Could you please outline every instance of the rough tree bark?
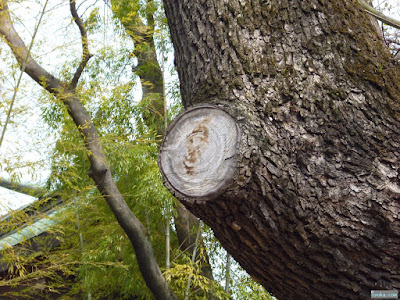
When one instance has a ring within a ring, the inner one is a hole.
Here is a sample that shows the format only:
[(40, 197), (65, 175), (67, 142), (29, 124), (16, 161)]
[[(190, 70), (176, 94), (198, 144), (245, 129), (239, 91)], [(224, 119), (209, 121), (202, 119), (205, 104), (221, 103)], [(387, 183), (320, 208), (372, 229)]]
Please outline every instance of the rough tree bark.
[[(371, 289), (400, 289), (400, 135), (399, 66), (382, 43), (368, 17), (356, 1), (320, 0), (245, 1), (233, 0), (163, 0), (175, 49), (175, 60), (181, 82), (181, 92), (184, 105), (188, 110), (171, 125), (161, 148), (160, 169), (170, 164), (169, 172), (164, 172), (165, 184), (188, 209), (210, 226), (221, 243), (252, 277), (280, 299), (370, 299)], [(214, 113), (228, 113), (236, 121), (238, 142), (226, 143), (226, 138), (209, 124), (215, 124)], [(201, 184), (195, 177), (199, 174), (206, 179), (210, 176), (221, 182), (218, 189), (211, 179), (211, 194), (207, 185), (193, 194), (189, 186)], [(208, 171), (205, 165), (224, 165), (235, 170), (219, 178), (218, 166)], [(178, 143), (183, 146), (179, 157), (174, 157), (172, 151)], [(224, 157), (224, 146), (230, 143), (233, 153)], [(187, 126), (186, 118), (193, 118), (192, 126)], [(211, 146), (216, 152), (215, 158), (208, 152)], [(203, 117), (196, 116), (195, 111), (204, 111)], [(204, 160), (203, 153), (210, 155)], [(205, 138), (208, 132), (212, 138)]]
[(42, 68), (31, 56), (26, 46), (14, 28), (9, 12), (7, 0), (2, 0), (0, 4), (0, 35), (6, 40), (19, 64), (26, 62), (24, 71), (35, 81), (52, 94), (66, 106), (70, 115), (81, 134), (85, 145), (90, 163), (90, 175), (102, 195), (107, 202), (118, 222), (130, 240), (136, 254), (139, 268), (146, 283), (156, 299), (176, 299), (169, 286), (162, 274), (154, 256), (152, 247), (147, 237), (147, 232), (145, 228), (131, 211), (119, 191), (113, 179), (96, 129), (89, 115), (80, 101), (76, 89), (80, 77), (91, 55), (88, 49), (87, 37), (84, 24), (77, 13), (74, 0), (70, 0), (70, 10), (75, 22), (80, 29), (82, 42), (82, 59), (70, 82), (63, 82)]

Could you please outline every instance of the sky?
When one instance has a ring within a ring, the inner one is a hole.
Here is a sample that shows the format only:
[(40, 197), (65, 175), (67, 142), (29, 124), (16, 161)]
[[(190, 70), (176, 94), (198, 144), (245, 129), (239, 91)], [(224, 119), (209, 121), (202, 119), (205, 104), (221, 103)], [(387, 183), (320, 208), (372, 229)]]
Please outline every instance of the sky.
[[(51, 130), (41, 117), (43, 105), (38, 101), (43, 95), (43, 90), (24, 73), (21, 86), (16, 95), (11, 121), (7, 127), (2, 145), (0, 147), (0, 178), (11, 179), (27, 185), (43, 186), (50, 174), (49, 168), (51, 164), (50, 155), (57, 137), (57, 131)], [(51, 73), (56, 71), (64, 62), (66, 52), (71, 54), (71, 57), (81, 52), (81, 42), (78, 28), (71, 20), (68, 1), (59, 1), (49, 0), (43, 20), (39, 25), (32, 52), (40, 64)], [(18, 3), (10, 4), (10, 9), (19, 21), (15, 22), (15, 27), (27, 45), (31, 42), (34, 30), (38, 22), (39, 16), (46, 0), (32, 0), (22, 5)], [(0, 99), (3, 104), (12, 98), (20, 70), (14, 66), (12, 77), (5, 73), (11, 71), (10, 67), (14, 62), (7, 45), (1, 41), (0, 48), (0, 68), (4, 73), (0, 72)], [(29, 196), (0, 188), (0, 215), (29, 203), (36, 199)], [(109, 33), (105, 31), (101, 37), (96, 37), (96, 45), (109, 42)], [(6, 118), (5, 107), (0, 107), (0, 133), (4, 128), (4, 123)]]
[[(12, 120), (7, 129), (3, 143), (0, 147), (0, 178), (10, 179), (10, 173), (15, 180), (28, 185), (43, 186), (50, 174), (49, 167), (51, 163), (50, 155), (58, 134), (49, 128), (40, 116), (41, 110), (37, 100), (42, 96), (42, 90), (24, 74), (23, 87), (17, 93)], [(69, 15), (68, 1), (63, 0), (59, 1), (50, 0), (43, 21), (39, 26), (33, 52), (42, 65), (51, 72), (58, 68), (64, 58), (64, 52), (81, 53), (80, 38), (78, 30), (75, 24), (71, 22)], [(17, 29), (27, 44), (31, 41), (32, 34), (39, 15), (46, 0), (34, 0), (23, 6), (18, 3), (10, 6), (12, 10), (23, 22), (16, 22)], [(0, 100), (3, 106), (7, 99), (11, 99), (20, 70), (17, 68), (13, 68), (14, 73), (9, 77), (10, 56), (6, 43), (0, 43), (0, 71)], [(34, 198), (2, 188), (0, 188), (0, 215), (4, 214), (11, 209), (16, 209), (31, 202)], [(392, 17), (400, 19), (398, 0), (392, 1), (374, 1), (375, 6), (383, 9), (386, 14)], [(102, 36), (92, 37), (91, 50), (95, 44), (101, 46), (116, 43), (109, 28), (104, 30)], [(5, 108), (0, 105), (0, 133), (3, 128), (5, 117)], [(103, 18), (110, 23), (110, 14), (105, 7), (99, 7), (104, 11)], [(172, 65), (173, 58), (170, 56), (168, 65)], [(78, 2), (79, 13), (85, 8), (80, 7)]]

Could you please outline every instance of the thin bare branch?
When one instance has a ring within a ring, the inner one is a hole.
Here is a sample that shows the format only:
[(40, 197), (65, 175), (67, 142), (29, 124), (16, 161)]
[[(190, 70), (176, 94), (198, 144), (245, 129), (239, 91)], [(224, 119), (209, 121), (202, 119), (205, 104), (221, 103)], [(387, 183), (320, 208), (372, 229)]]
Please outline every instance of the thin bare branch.
[(153, 12), (154, 1), (152, 0), (147, 0), (146, 3), (146, 11), (147, 27), (148, 27), (147, 31), (152, 33), (148, 36), (152, 39), (153, 35), (155, 28), (155, 22)]
[(81, 18), (79, 16), (76, 9), (76, 1), (74, 0), (70, 0), (70, 8), (71, 14), (80, 31), (81, 36), (82, 48), (82, 59), (77, 69), (76, 70), (72, 80), (71, 81), (71, 87), (74, 88), (76, 87), (81, 75), (89, 60), (92, 56), (89, 51), (88, 44), (87, 32), (83, 22)]

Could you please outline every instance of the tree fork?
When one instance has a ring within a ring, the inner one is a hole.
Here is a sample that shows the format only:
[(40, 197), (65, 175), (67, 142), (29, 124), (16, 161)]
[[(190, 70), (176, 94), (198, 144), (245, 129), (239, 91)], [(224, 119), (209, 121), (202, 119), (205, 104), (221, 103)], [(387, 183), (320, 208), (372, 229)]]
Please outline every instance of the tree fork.
[[(82, 134), (90, 163), (91, 176), (95, 182), (98, 189), (108, 204), (115, 216), (119, 224), (128, 237), (135, 251), (140, 271), (146, 284), (153, 294), (155, 299), (170, 300), (176, 299), (166, 280), (163, 276), (155, 258), (151, 244), (147, 237), (145, 228), (132, 212), (129, 208), (118, 189), (112, 177), (101, 143), (97, 130), (87, 112), (78, 97), (75, 87), (90, 56), (87, 52), (83, 54), (83, 59), (72, 80), (69, 84), (62, 82), (49, 73), (44, 69), (29, 55), (27, 47), (16, 31), (11, 20), (7, 3), (5, 0), (0, 7), (0, 34), (5, 38), (19, 63), (22, 64), (23, 59), (26, 57), (28, 61), (26, 65), (25, 71), (30, 77), (60, 100), (68, 108), (68, 112), (81, 134)], [(87, 49), (87, 45), (86, 32), (81, 30), (82, 44), (83, 53)], [(71, 5), (71, 13), (75, 15), (75, 20), (79, 23), (78, 26), (82, 26), (74, 5)]]

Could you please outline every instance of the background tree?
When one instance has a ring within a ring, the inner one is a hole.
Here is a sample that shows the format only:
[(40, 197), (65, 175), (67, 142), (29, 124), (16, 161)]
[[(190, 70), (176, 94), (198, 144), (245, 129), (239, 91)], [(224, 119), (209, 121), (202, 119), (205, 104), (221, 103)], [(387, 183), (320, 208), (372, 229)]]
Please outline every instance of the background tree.
[[(165, 59), (165, 37), (160, 36), (162, 27), (166, 26), (164, 14), (160, 12), (161, 4), (154, 1), (147, 1), (141, 6), (139, 2), (123, 0), (125, 1), (112, 1), (111, 4), (114, 15), (121, 23), (134, 44), (134, 50), (132, 53), (137, 59), (137, 65), (133, 67), (135, 74), (139, 76), (143, 93), (141, 103), (141, 119), (137, 119), (138, 123), (143, 122), (147, 128), (158, 134), (158, 138), (163, 136), (165, 131), (165, 125), (169, 123), (165, 118), (167, 118), (165, 87), (163, 76), (165, 62), (162, 62), (163, 67), (158, 63), (155, 41), (158, 38), (161, 48), (161, 59)], [(181, 250), (189, 253), (193, 253), (195, 245), (196, 237), (200, 225), (199, 220), (190, 213), (186, 209), (181, 203), (177, 202), (176, 213), (174, 218), (177, 236)], [(197, 255), (197, 261), (201, 264), (202, 274), (210, 280), (214, 280), (211, 268), (208, 261), (208, 256), (205, 252), (204, 255)], [(205, 249), (201, 238), (197, 253), (201, 253), (200, 248)], [(160, 29), (156, 29), (157, 25)]]

